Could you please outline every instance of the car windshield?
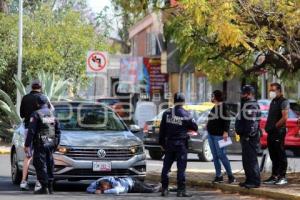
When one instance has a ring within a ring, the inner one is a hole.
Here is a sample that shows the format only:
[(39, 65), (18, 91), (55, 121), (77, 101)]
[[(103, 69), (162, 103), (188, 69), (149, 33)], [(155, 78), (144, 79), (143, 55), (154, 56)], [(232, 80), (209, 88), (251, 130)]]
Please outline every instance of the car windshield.
[(127, 130), (123, 123), (116, 114), (107, 108), (103, 107), (77, 107), (73, 108), (63, 107), (56, 107), (55, 112), (56, 116), (59, 121), (62, 130), (82, 130), (117, 131), (123, 131)]

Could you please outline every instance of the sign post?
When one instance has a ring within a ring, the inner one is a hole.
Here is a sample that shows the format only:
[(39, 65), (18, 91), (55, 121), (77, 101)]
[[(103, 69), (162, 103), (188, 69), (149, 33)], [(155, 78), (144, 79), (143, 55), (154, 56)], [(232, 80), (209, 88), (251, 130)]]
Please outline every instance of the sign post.
[(106, 52), (93, 51), (89, 51), (87, 54), (86, 66), (86, 70), (87, 74), (91, 74), (94, 75), (94, 100), (96, 100), (97, 88), (97, 78), (96, 78), (98, 73), (107, 73), (108, 57)]

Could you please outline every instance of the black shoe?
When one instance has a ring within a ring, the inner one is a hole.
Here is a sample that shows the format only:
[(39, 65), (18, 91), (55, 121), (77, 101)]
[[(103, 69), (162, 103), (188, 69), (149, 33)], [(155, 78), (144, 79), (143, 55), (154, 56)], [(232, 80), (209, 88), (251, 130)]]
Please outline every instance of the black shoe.
[(248, 183), (244, 182), (242, 182), (240, 183), (239, 184), (240, 187), (246, 187), (244, 186)]
[(187, 191), (184, 190), (182, 191), (178, 191), (177, 193), (177, 197), (192, 197), (192, 195), (185, 192)]
[(34, 194), (49, 194), (49, 191), (47, 187), (42, 186), (39, 190), (34, 191)]
[(280, 178), (275, 182), (275, 185), (281, 185), (279, 186), (285, 185), (289, 184), (288, 183), (287, 179), (284, 177)]
[(234, 176), (228, 176), (228, 183), (231, 184), (236, 182), (236, 180)]
[(161, 196), (164, 197), (168, 197), (169, 193), (168, 189), (162, 189)]
[(260, 186), (261, 185), (249, 184), (245, 184), (244, 187), (248, 189), (259, 188)]
[(48, 186), (49, 194), (53, 194), (53, 190), (54, 192), (53, 187), (53, 181), (49, 181)]
[(274, 185), (278, 180), (278, 178), (274, 176), (271, 176), (271, 177), (264, 181), (263, 180), (263, 184), (270, 185)]
[(220, 177), (215, 177), (214, 181), (211, 183), (223, 183), (223, 181), (224, 181), (222, 176)]

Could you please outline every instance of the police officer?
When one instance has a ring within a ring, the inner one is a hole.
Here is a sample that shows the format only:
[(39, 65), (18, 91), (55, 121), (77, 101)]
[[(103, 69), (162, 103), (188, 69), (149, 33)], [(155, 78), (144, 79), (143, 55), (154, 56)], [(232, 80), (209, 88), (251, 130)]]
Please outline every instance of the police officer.
[(236, 133), (240, 136), (241, 140), (242, 152), (242, 159), (243, 167), (245, 172), (246, 180), (244, 183), (240, 183), (240, 186), (250, 189), (251, 188), (259, 188), (261, 183), (260, 178), (260, 173), (257, 155), (260, 139), (259, 132), (260, 108), (254, 96), (255, 94), (255, 90), (251, 85), (246, 85), (242, 88), (241, 101), (241, 111), (240, 111), (236, 121)]
[(60, 131), (58, 122), (55, 118), (54, 114), (49, 108), (47, 104), (48, 100), (46, 96), (40, 95), (37, 99), (37, 105), (39, 109), (32, 114), (30, 120), (28, 131), (28, 135), (25, 142), (25, 149), (26, 155), (30, 154), (30, 146), (33, 145), (34, 152), (33, 157), (33, 164), (36, 170), (37, 178), (41, 184), (42, 187), (34, 192), (36, 194), (53, 194), (53, 185), (54, 175), (53, 177), (54, 166), (53, 153), (59, 143), (60, 137)]
[(165, 154), (161, 176), (162, 190), (162, 196), (168, 196), (168, 187), (169, 181), (168, 174), (174, 161), (177, 160), (177, 183), (178, 187), (177, 196), (180, 197), (190, 197), (192, 196), (186, 193), (185, 172), (187, 164), (188, 138), (189, 138), (188, 134), (187, 134), (189, 130), (197, 131), (198, 127), (187, 111), (182, 107), (185, 102), (185, 96), (181, 93), (176, 93), (174, 97), (174, 101), (175, 107), (171, 108), (164, 112), (160, 126), (159, 143), (165, 151)]
[(283, 97), (281, 84), (276, 83), (272, 83), (270, 89), (270, 98), (273, 99), (270, 106), (268, 117), (265, 130), (268, 134), (267, 140), (270, 157), (272, 161), (272, 176), (268, 179), (263, 182), (266, 184), (284, 185), (288, 183), (286, 178), (287, 164), (288, 166), (287, 158), (284, 146), (285, 139), (286, 133), (286, 122), (288, 118), (289, 107), (289, 101)]

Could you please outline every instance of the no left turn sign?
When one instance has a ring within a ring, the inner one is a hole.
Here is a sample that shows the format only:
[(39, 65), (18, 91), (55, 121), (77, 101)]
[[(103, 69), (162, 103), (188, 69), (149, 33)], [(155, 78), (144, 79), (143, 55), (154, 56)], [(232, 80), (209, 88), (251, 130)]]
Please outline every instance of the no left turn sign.
[(106, 52), (90, 51), (89, 51), (87, 55), (87, 62), (86, 71), (89, 73), (100, 73), (105, 72), (107, 67), (108, 61), (107, 54)]

